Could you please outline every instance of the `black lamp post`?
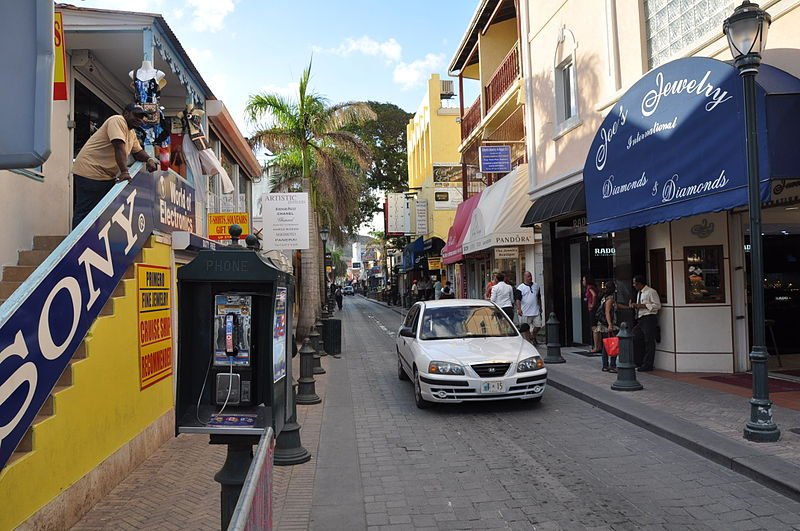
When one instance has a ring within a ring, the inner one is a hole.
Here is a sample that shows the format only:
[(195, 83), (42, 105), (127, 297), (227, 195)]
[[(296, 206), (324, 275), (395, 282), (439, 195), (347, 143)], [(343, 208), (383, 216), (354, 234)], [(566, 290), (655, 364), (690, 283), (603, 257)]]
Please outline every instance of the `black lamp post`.
[(761, 61), (761, 54), (764, 49), (771, 20), (770, 15), (752, 2), (744, 1), (724, 23), (723, 30), (728, 40), (730, 50), (743, 81), (747, 151), (751, 279), (752, 321), (752, 349), (749, 356), (751, 362), (753, 395), (750, 401), (751, 410), (750, 419), (744, 427), (744, 439), (756, 442), (773, 442), (779, 439), (780, 431), (772, 419), (772, 403), (769, 398), (768, 383), (768, 355), (765, 338), (765, 308), (763, 284), (764, 277), (763, 270), (761, 217), (761, 202), (758, 153), (758, 138), (756, 112), (756, 87), (755, 80)]
[(323, 269), (322, 267), (324, 283), (323, 306), (325, 308), (327, 307), (328, 295), (327, 269), (326, 258), (327, 254), (326, 245), (330, 232), (328, 226), (324, 226), (319, 230), (319, 234), (323, 244)]

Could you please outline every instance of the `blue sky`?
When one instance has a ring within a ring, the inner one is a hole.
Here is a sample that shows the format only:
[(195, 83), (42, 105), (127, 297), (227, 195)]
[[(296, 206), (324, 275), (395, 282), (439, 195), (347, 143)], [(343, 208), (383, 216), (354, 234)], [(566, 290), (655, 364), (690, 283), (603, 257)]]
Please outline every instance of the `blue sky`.
[(444, 75), (479, 0), (451, 0), (443, 2), (424, 0), (292, 0), (71, 0), (76, 6), (162, 13), (217, 98), (224, 100), (246, 136), (250, 127), (243, 121), (242, 110), (249, 94), (262, 91), (295, 94), (299, 76), (313, 54), (312, 88), (332, 101), (371, 100), (392, 102), (410, 112), (416, 111), (424, 95), (424, 84), (432, 72)]

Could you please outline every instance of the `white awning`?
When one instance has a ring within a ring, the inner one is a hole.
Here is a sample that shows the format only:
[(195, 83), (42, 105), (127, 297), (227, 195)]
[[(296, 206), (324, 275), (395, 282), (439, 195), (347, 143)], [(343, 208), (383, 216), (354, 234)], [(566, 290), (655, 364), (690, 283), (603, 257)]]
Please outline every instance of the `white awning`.
[(473, 212), (468, 231), (463, 243), (463, 253), (467, 254), (498, 246), (530, 245), (534, 243), (533, 229), (522, 228), (521, 225), (530, 206), (527, 192), (528, 186), (528, 166), (524, 163), (494, 184), (484, 190), (478, 205)]

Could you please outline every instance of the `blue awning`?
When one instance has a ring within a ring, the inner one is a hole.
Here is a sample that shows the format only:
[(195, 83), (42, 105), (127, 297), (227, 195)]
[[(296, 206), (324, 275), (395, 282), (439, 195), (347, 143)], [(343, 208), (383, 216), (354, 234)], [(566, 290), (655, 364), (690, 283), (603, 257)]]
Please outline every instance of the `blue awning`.
[(421, 236), (410, 244), (406, 245), (403, 251), (403, 262), (401, 268), (401, 273), (405, 273), (411, 271), (417, 267), (417, 256), (424, 253), (424, 238)]
[[(726, 210), (747, 204), (747, 169), (743, 85), (737, 69), (731, 65), (714, 59), (694, 57), (676, 60), (651, 71), (630, 88), (605, 118), (592, 143), (584, 168), (584, 183), (589, 235), (660, 223), (697, 214)], [(757, 77), (757, 118), (759, 134), (759, 168), (763, 200), (768, 199), (768, 178), (800, 178), (800, 158), (794, 145), (800, 131), (800, 79), (763, 63)]]

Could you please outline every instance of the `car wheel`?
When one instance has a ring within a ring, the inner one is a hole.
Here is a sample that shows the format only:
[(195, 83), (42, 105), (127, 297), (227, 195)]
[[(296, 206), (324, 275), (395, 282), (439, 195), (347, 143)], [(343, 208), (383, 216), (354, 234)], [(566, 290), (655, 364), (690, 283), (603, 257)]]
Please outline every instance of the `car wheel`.
[(429, 407), (430, 403), (423, 398), (421, 394), (421, 388), (419, 376), (418, 371), (414, 368), (414, 395), (416, 406), (420, 409), (425, 409)]
[(397, 371), (398, 379), (402, 381), (408, 381), (409, 377), (408, 376), (403, 368), (400, 355), (398, 350), (397, 357)]

